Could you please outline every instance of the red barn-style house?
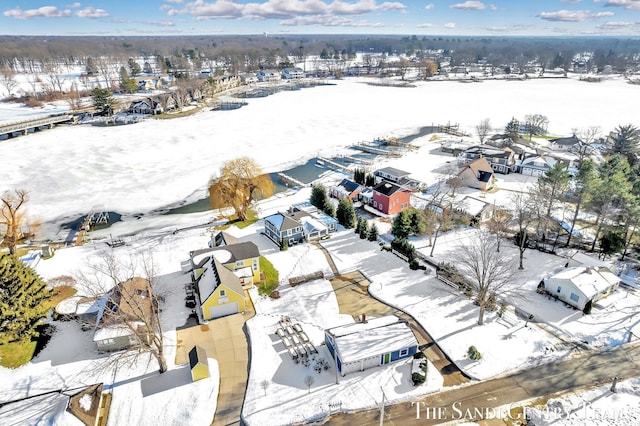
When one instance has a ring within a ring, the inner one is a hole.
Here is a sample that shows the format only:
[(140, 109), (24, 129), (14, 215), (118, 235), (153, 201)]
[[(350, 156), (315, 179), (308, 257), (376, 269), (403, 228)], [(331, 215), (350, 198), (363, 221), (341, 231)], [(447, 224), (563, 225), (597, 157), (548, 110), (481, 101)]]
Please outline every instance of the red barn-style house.
[(409, 208), (411, 191), (394, 183), (386, 181), (382, 181), (373, 188), (373, 208), (387, 215), (393, 215)]

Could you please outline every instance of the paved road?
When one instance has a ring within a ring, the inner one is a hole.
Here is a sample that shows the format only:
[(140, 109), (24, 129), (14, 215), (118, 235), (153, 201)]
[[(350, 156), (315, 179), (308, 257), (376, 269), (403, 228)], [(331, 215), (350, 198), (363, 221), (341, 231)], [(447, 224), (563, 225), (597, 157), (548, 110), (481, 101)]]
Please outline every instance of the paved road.
[[(474, 415), (474, 409), (480, 409), (480, 416), (486, 416), (482, 424), (506, 424), (502, 421), (491, 420), (498, 412), (497, 407), (514, 404), (513, 419), (524, 412), (517, 402), (538, 398), (544, 403), (546, 397), (574, 389), (598, 385), (610, 384), (613, 377), (617, 376), (622, 379), (640, 376), (640, 342), (607, 351), (584, 351), (567, 360), (542, 365), (495, 379), (465, 386), (425, 397), (415, 401), (397, 404), (387, 407), (385, 411), (384, 425), (423, 425), (440, 424), (448, 422), (459, 423), (472, 420), (481, 421), (481, 417)], [(379, 410), (371, 410), (352, 414), (340, 414), (332, 416), (327, 425), (357, 425), (362, 426), (379, 424)], [(420, 405), (420, 419), (417, 418), (417, 405), (418, 401)], [(510, 416), (505, 410), (501, 415)]]
[(227, 425), (239, 425), (241, 412), (247, 384), (248, 376), (249, 349), (246, 335), (243, 330), (244, 322), (256, 315), (250, 298), (247, 293), (247, 312), (236, 314), (213, 320), (205, 325), (198, 325), (183, 329), (177, 330), (176, 364), (183, 364), (188, 362), (188, 351), (196, 344), (202, 346), (206, 351), (208, 357), (216, 359), (219, 365), (220, 379), (220, 385), (215, 415), (212, 425), (220, 426)]

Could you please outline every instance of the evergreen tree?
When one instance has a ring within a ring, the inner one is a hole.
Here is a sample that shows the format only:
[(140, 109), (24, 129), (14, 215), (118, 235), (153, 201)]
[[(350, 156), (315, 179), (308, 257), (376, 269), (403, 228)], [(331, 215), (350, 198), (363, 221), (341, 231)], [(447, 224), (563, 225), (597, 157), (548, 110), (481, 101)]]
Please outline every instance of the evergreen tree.
[(352, 201), (344, 198), (339, 201), (338, 207), (336, 213), (336, 217), (339, 223), (346, 228), (350, 229), (354, 227), (356, 223), (356, 216)]
[(137, 84), (134, 79), (130, 78), (128, 71), (123, 67), (121, 67), (120, 72), (120, 90), (126, 93), (132, 93), (137, 91)]
[(414, 208), (411, 208), (407, 211), (409, 216), (411, 233), (414, 234), (421, 234), (426, 230), (426, 225), (423, 217), (420, 211)]
[(282, 238), (280, 247), (280, 251), (284, 251), (288, 250), (288, 243), (286, 239), (284, 238)]
[(310, 197), (310, 203), (314, 206), (320, 210), (324, 211), (326, 204), (328, 204), (328, 198), (326, 190), (323, 185), (314, 185)]
[(361, 185), (365, 183), (365, 171), (361, 169), (355, 169), (354, 172), (354, 181), (359, 184), (361, 184)]
[(131, 76), (135, 76), (141, 73), (141, 71), (142, 71), (140, 66), (133, 58), (129, 58), (128, 63), (129, 68)]
[(514, 117), (513, 117), (510, 122), (506, 125), (505, 129), (505, 133), (509, 136), (512, 141), (513, 142), (515, 142), (519, 139), (520, 125), (519, 121)]
[(335, 209), (331, 203), (327, 200), (326, 204), (324, 205), (323, 212), (328, 215), (332, 217), (335, 217), (336, 214)]
[(101, 113), (108, 115), (111, 115), (113, 112), (113, 108), (115, 104), (115, 101), (111, 93), (108, 89), (94, 88), (91, 93), (93, 104), (96, 110)]
[(52, 294), (39, 276), (15, 256), (8, 253), (0, 253), (0, 344), (37, 336), (36, 328), (45, 317), (49, 308), (45, 305)]
[(395, 238), (406, 239), (411, 233), (412, 228), (411, 224), (411, 220), (407, 211), (402, 211), (397, 214), (393, 221), (392, 226), (392, 232)]
[(640, 139), (640, 130), (635, 126), (631, 124), (617, 126), (611, 137), (613, 145), (611, 149), (612, 152), (620, 154), (626, 157), (630, 165), (634, 165), (636, 162), (636, 155), (638, 154)]
[(379, 233), (377, 226), (375, 223), (373, 223), (369, 231), (368, 238), (369, 241), (376, 241), (378, 237)]
[(365, 186), (370, 187), (376, 186), (375, 185), (375, 176), (371, 175), (373, 174), (367, 174), (365, 178)]

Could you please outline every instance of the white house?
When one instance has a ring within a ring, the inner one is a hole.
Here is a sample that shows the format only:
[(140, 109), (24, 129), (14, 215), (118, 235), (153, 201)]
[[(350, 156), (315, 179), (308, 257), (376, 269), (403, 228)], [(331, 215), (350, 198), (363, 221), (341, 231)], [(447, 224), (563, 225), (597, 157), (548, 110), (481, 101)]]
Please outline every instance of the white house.
[(583, 266), (567, 268), (556, 274), (544, 279), (543, 283), (545, 291), (551, 295), (573, 306), (578, 309), (583, 310), (588, 302), (594, 303), (610, 294), (618, 287), (620, 280), (618, 277), (607, 269)]
[(281, 75), (275, 70), (260, 70), (256, 75), (259, 81), (263, 82), (276, 81), (281, 79)]
[(391, 315), (383, 317), (371, 319), (336, 327), (325, 330), (325, 342), (332, 355), (337, 362), (337, 367), (342, 376), (351, 373), (387, 364), (412, 356), (418, 351), (418, 343), (411, 329), (405, 322)]
[(282, 71), (281, 75), (282, 79), (299, 79), (304, 78), (305, 75), (304, 70), (298, 67), (294, 67), (296, 68), (284, 68)]

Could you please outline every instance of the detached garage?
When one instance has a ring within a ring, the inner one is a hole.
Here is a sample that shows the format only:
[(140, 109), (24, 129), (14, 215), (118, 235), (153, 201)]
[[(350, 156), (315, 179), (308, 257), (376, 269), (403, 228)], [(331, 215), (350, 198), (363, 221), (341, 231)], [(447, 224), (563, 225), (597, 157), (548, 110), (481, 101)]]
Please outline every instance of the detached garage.
[(410, 357), (417, 352), (418, 343), (412, 331), (408, 325), (395, 316), (386, 316), (384, 317), (371, 319), (361, 322), (340, 326), (325, 330), (325, 343), (337, 362), (337, 367), (342, 376), (354, 372), (363, 371), (367, 369), (387, 364)]

